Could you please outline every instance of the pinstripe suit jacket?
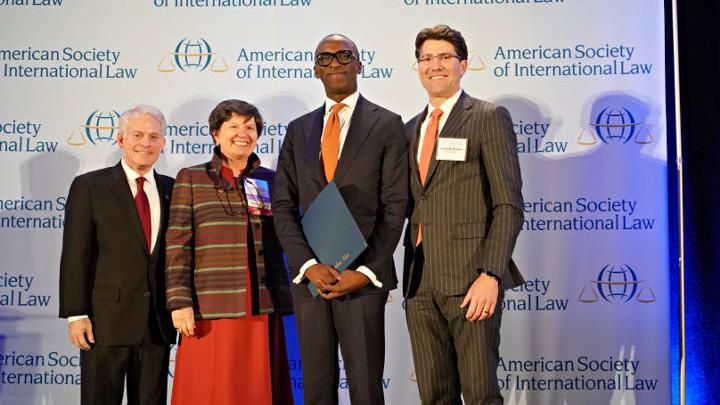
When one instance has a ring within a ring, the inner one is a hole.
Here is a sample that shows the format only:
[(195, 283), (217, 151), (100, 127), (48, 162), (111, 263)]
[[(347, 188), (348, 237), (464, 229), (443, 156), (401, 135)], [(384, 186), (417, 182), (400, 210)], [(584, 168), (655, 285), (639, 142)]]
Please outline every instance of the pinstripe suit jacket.
[[(463, 92), (450, 114), (438, 137), (445, 138), (468, 138), (465, 162), (435, 160), (437, 148), (433, 153), (424, 188), (420, 182), (417, 158), (419, 131), (428, 109), (411, 119), (404, 127), (410, 140), (410, 196), (408, 208), (409, 221), (405, 241), (405, 270), (402, 289), (406, 297), (412, 297), (420, 282), (429, 283), (446, 295), (465, 294), (482, 269), (500, 277), (503, 289), (515, 287), (524, 281), (511, 257), (523, 220), (521, 187), (522, 183), (516, 146), (516, 138), (509, 113), (505, 108), (471, 97)], [(416, 267), (414, 247), (420, 222), (422, 225), (424, 264)]]

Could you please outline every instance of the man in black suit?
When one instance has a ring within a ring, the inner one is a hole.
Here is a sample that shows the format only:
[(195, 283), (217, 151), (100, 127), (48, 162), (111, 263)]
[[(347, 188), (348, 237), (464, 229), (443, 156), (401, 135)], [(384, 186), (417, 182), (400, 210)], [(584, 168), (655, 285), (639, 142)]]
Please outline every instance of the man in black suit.
[(164, 237), (173, 179), (154, 172), (153, 167), (164, 146), (165, 117), (155, 107), (139, 105), (120, 115), (117, 143), (123, 152), (122, 161), (114, 166), (80, 175), (74, 179), (68, 195), (60, 270), (60, 317), (68, 318), (70, 341), (81, 350), (81, 404), (86, 405), (120, 405), (123, 398), (124, 382), (127, 378), (127, 405), (166, 405), (169, 346), (175, 339), (175, 332), (165, 306)]
[(496, 373), (499, 357), (502, 291), (519, 285), (523, 279), (511, 257), (523, 218), (520, 170), (515, 135), (509, 113), (503, 107), (471, 97), (460, 88), (460, 81), (467, 68), (468, 50), (462, 34), (445, 25), (421, 30), (416, 38), (415, 49), (420, 80), (428, 95), (428, 107), (406, 124), (407, 136), (411, 139), (409, 225), (406, 235), (405, 271), (403, 281), (407, 307), (407, 317), (422, 404), (433, 405), (461, 404), (461, 392), (465, 404), (502, 404)]
[[(384, 362), (384, 309), (389, 290), (395, 289), (397, 282), (393, 259), (393, 254), (402, 231), (407, 198), (407, 144), (401, 117), (366, 100), (357, 92), (357, 78), (362, 68), (356, 45), (345, 36), (334, 34), (323, 38), (315, 50), (315, 74), (324, 84), (326, 101), (323, 106), (290, 122), (279, 158), (272, 199), (275, 226), (293, 276), (293, 293), (303, 367), (303, 380), (305, 403), (315, 405), (336, 404), (339, 373), (337, 347), (339, 342), (349, 383), (351, 403), (375, 405), (384, 403), (382, 381)], [(303, 234), (300, 219), (315, 198), (330, 180), (334, 180), (369, 246), (349, 268), (340, 274), (328, 263), (318, 263)], [(313, 299), (306, 283), (313, 283), (321, 293)]]

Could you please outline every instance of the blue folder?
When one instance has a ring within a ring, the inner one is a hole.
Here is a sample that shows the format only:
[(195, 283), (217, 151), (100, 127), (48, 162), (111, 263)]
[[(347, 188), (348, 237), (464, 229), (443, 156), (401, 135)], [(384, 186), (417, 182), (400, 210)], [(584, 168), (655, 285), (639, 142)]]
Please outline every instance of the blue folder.
[[(341, 272), (357, 259), (362, 252), (367, 248), (367, 244), (335, 183), (331, 181), (318, 195), (311, 204), (301, 220), (303, 231), (310, 247), (320, 263), (327, 264)], [(314, 284), (308, 282), (308, 287), (313, 297), (317, 296), (318, 292)]]

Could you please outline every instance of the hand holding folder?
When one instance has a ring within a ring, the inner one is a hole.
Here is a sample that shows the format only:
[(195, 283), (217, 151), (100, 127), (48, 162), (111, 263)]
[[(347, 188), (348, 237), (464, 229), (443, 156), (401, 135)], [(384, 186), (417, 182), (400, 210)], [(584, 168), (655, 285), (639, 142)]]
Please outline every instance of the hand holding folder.
[[(310, 247), (313, 251), (319, 262), (329, 265), (341, 272), (354, 262), (367, 247), (366, 242), (335, 183), (331, 181), (318, 195), (313, 201), (301, 220), (303, 231)], [(308, 287), (313, 297), (317, 296), (318, 292), (314, 284), (309, 283)]]

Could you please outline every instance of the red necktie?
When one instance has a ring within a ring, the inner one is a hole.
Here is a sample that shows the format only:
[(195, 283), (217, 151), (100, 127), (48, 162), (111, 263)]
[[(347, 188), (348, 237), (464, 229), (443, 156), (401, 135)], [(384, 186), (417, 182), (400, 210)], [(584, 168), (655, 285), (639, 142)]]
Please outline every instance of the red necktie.
[[(422, 148), (420, 152), (420, 158), (418, 164), (419, 172), (421, 183), (424, 187), (438, 133), (440, 116), (444, 113), (440, 108), (435, 108), (431, 114), (430, 120), (423, 139)], [(416, 247), (422, 242), (422, 224), (419, 224), (418, 235), (416, 242)]]
[(332, 106), (330, 115), (325, 126), (322, 138), (321, 149), (322, 162), (327, 182), (333, 179), (338, 162), (340, 139), (340, 133), (341, 123), (337, 113), (347, 105), (340, 103), (338, 103)]
[(135, 198), (135, 203), (147, 243), (148, 252), (151, 252), (152, 235), (151, 234), (151, 217), (149, 200), (143, 188), (146, 179), (141, 176), (136, 179), (137, 185), (137, 192)]

